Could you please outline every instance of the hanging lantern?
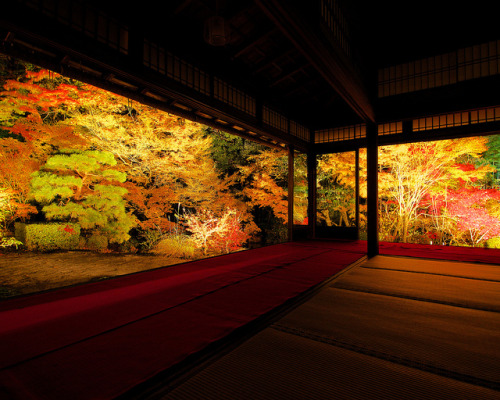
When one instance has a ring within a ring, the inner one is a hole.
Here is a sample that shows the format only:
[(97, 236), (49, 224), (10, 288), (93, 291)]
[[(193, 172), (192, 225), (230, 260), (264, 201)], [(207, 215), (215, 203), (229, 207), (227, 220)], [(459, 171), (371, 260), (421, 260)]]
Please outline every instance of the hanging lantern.
[(219, 16), (213, 16), (208, 18), (205, 22), (204, 29), (204, 38), (207, 43), (213, 46), (223, 46), (229, 42), (230, 34), (230, 29), (228, 24), (223, 17)]

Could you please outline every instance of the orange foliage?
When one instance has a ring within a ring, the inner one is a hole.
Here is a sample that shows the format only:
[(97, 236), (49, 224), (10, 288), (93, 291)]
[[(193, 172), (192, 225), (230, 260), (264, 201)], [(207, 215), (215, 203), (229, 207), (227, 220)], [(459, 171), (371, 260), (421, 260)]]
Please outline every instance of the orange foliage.
[(239, 166), (240, 175), (239, 179), (243, 187), (242, 192), (247, 198), (246, 202), (252, 207), (270, 207), (276, 217), (281, 218), (286, 225), (288, 219), (288, 206), (287, 199), (288, 193), (287, 189), (282, 187), (277, 184), (277, 180), (286, 180), (286, 175), (284, 172), (284, 168), (280, 165), (286, 157), (286, 153), (284, 150), (268, 149), (259, 154), (249, 158), (250, 164), (246, 166)]
[[(0, 139), (0, 187), (11, 190), (16, 207), (15, 218), (25, 218), (36, 210), (26, 202), (31, 174), (42, 166), (52, 154), (67, 148), (86, 150), (90, 148), (112, 153), (122, 171), (127, 172), (127, 181), (120, 185), (127, 189), (126, 200), (140, 222), (140, 229), (164, 232), (173, 229), (172, 206), (198, 211), (205, 210), (221, 217), (229, 228), (224, 231), (238, 243), (259, 231), (251, 213), (253, 207), (271, 207), (275, 215), (287, 222), (287, 191), (276, 183), (276, 179), (283, 179), (278, 160), (286, 154), (275, 150), (266, 151), (254, 157), (251, 166), (242, 168), (238, 177), (221, 177), (211, 156), (212, 139), (203, 132), (203, 126), (92, 86), (71, 80), (51, 71), (40, 69), (35, 71), (27, 71), (23, 76), (3, 82), (3, 90), (0, 94), (0, 128), (12, 137)], [(234, 188), (244, 182), (242, 194), (235, 194)], [(231, 247), (231, 238), (225, 251)]]
[(36, 213), (36, 208), (27, 203), (29, 184), (31, 178), (31, 174), (39, 169), (40, 162), (32, 157), (33, 149), (29, 144), (22, 143), (17, 140), (10, 138), (5, 138), (0, 141), (0, 187), (8, 190), (11, 194), (10, 199), (12, 213), (10, 219), (6, 222), (8, 223), (16, 219), (24, 220), (30, 213)]
[(133, 182), (128, 181), (121, 185), (128, 190), (127, 200), (132, 207), (137, 213), (139, 226), (143, 230), (158, 230), (162, 232), (167, 232), (173, 230), (176, 224), (169, 216), (172, 211), (172, 204), (174, 199), (172, 189), (167, 187), (155, 187), (147, 188), (140, 186)]
[(198, 210), (203, 208), (218, 213), (228, 207), (239, 210), (246, 232), (251, 235), (258, 231), (246, 204), (238, 200), (228, 191), (232, 181), (220, 177), (210, 153), (212, 139), (204, 134), (201, 125), (150, 107), (93, 87), (85, 84), (80, 107), (70, 110), (70, 122), (98, 148), (113, 153), (127, 171), (129, 193), (127, 199), (136, 210), (143, 229), (157, 229), (166, 230), (171, 228), (172, 222), (168, 217), (173, 206)]
[[(381, 215), (382, 230), (395, 239), (406, 243), (410, 237), (410, 231), (419, 217), (418, 210), (428, 196), (439, 196), (458, 185), (484, 178), (488, 172), (492, 171), (491, 167), (486, 165), (475, 168), (463, 168), (459, 164), (468, 164), (473, 160), (479, 158), (487, 149), (487, 137), (473, 137), (464, 139), (445, 140), (407, 145), (398, 145), (381, 147), (379, 151), (379, 161), (381, 168), (379, 175), (379, 196), (386, 201), (380, 204), (385, 207)], [(387, 206), (391, 200), (395, 206)]]

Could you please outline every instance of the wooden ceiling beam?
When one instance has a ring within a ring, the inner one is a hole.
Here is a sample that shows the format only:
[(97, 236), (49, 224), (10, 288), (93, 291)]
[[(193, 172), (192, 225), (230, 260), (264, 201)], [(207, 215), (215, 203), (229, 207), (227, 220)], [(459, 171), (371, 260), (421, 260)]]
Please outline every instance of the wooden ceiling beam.
[(294, 66), (290, 69), (282, 72), (278, 78), (269, 84), (269, 87), (274, 87), (278, 85), (285, 80), (290, 78), (296, 74), (304, 70), (307, 66), (307, 64), (304, 65)]
[(253, 66), (253, 74), (257, 75), (274, 64), (275, 66), (279, 60), (284, 57), (288, 56), (293, 53), (298, 51), (294, 48), (290, 48), (276, 55), (275, 56), (274, 54), (272, 58), (267, 58), (258, 63)]
[(240, 46), (240, 49), (230, 58), (235, 59), (240, 57), (244, 54), (267, 39), (273, 34), (279, 30), (276, 28), (268, 28), (258, 32), (256, 38), (252, 37), (252, 39), (247, 41)]
[(255, 0), (255, 2), (262, 10), (305, 57), (358, 116), (365, 121), (375, 121), (375, 113), (369, 97), (362, 84), (360, 79), (341, 49), (328, 42), (317, 26), (312, 26), (311, 22), (307, 21), (300, 13), (284, 0)]

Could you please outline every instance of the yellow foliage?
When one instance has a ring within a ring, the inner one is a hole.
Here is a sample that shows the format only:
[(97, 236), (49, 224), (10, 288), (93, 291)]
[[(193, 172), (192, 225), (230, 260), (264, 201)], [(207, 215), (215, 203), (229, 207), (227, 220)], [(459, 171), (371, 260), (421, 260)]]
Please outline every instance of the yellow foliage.
[(288, 179), (284, 172), (283, 163), (286, 159), (287, 153), (283, 150), (269, 148), (256, 155), (249, 157), (249, 165), (239, 167), (239, 180), (244, 183), (243, 195), (248, 198), (248, 205), (251, 207), (270, 207), (276, 217), (281, 218), (286, 224), (288, 220), (288, 204), (287, 199), (288, 193), (286, 189), (278, 185), (276, 181)]

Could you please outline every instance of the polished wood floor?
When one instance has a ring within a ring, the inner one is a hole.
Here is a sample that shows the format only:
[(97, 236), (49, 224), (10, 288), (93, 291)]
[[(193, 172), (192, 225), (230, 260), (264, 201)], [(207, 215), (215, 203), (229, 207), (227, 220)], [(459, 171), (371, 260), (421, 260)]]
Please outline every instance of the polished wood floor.
[(340, 274), (314, 296), (237, 347), (161, 395), (163, 399), (382, 399), (500, 399), (500, 266), (484, 264), (441, 261), (389, 256), (377, 256)]

